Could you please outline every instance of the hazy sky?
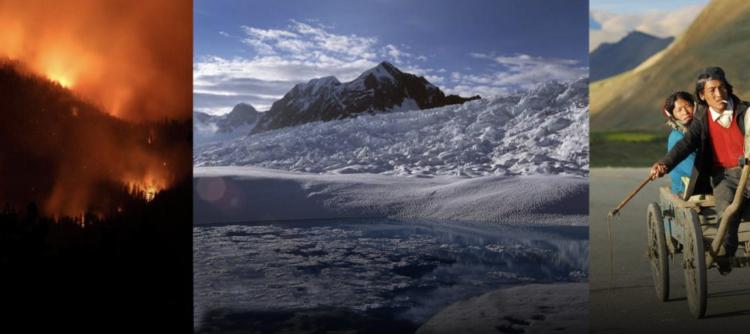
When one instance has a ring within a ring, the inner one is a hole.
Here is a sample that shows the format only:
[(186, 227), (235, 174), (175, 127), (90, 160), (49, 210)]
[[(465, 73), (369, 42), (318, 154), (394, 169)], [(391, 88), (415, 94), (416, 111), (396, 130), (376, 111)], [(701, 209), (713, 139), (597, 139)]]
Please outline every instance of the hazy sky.
[(614, 0), (591, 0), (590, 7), (589, 27), (590, 31), (590, 41), (589, 50), (593, 51), (596, 47), (605, 42), (617, 42), (630, 31), (637, 30), (660, 37), (677, 36), (687, 28), (708, 2), (708, 0), (663, 0), (659, 1), (647, 0), (630, 0), (626, 1)]
[(528, 87), (549, 79), (570, 80), (586, 75), (588, 58), (588, 35), (585, 21), (588, 11), (588, 0), (558, 1), (475, 0), (469, 1), (418, 1), (388, 0), (354, 1), (331, 0), (321, 1), (196, 1), (194, 5), (194, 104), (196, 110), (217, 114), (229, 111), (236, 103), (247, 102), (264, 111), (297, 83), (324, 76), (333, 75), (343, 82), (354, 79), (357, 75), (386, 59), (404, 71), (422, 75), (448, 93), (491, 95)]

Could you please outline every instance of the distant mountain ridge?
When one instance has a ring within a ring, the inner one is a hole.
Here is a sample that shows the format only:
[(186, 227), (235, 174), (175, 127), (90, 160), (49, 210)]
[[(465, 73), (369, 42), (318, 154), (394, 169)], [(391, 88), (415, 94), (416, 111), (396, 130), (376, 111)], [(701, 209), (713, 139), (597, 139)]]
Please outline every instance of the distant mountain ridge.
[(230, 113), (223, 115), (212, 115), (201, 112), (194, 112), (194, 118), (193, 129), (195, 146), (210, 142), (220, 140), (228, 140), (243, 136), (248, 135), (255, 126), (261, 114), (251, 105), (244, 103), (240, 103), (234, 106)]
[(230, 132), (239, 127), (253, 124), (258, 120), (259, 114), (257, 110), (251, 105), (244, 103), (240, 103), (235, 105), (231, 112), (224, 115), (216, 116), (201, 112), (195, 112), (196, 122), (205, 124), (214, 123), (217, 128), (217, 132), (222, 133)]
[(669, 48), (651, 58), (647, 62), (634, 69), (614, 77), (592, 83), (590, 89), (591, 117), (591, 131), (616, 130), (644, 130), (655, 131), (664, 130), (664, 119), (660, 111), (665, 98), (675, 91), (682, 90), (693, 92), (697, 73), (706, 66), (720, 66), (726, 71), (728, 81), (734, 86), (735, 94), (746, 100), (750, 100), (750, 73), (747, 69), (747, 54), (750, 54), (750, 30), (743, 28), (750, 26), (750, 2), (742, 0), (710, 1), (692, 24), (679, 36)]
[(423, 77), (403, 72), (388, 62), (383, 62), (373, 68), (366, 71), (350, 82), (342, 83), (336, 78), (331, 76), (310, 80), (309, 82), (297, 85), (272, 105), (271, 109), (263, 114), (251, 133), (255, 133), (318, 121), (327, 121), (355, 116), (359, 114), (389, 112), (400, 110), (428, 109), (453, 104), (457, 104), (482, 98), (478, 96), (467, 98), (454, 95), (445, 95), (440, 89), (429, 82)]
[(661, 38), (638, 31), (632, 31), (618, 42), (614, 43), (604, 43), (597, 47), (590, 55), (590, 79), (592, 82), (607, 78), (629, 70), (634, 68), (653, 55), (667, 47), (674, 39), (674, 37)]

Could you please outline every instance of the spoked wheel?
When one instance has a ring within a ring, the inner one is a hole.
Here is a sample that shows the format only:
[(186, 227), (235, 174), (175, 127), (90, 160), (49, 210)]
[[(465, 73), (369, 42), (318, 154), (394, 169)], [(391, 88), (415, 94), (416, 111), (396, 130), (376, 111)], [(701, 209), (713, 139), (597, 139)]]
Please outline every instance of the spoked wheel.
[(664, 225), (659, 205), (655, 203), (650, 203), (647, 210), (647, 255), (650, 261), (651, 272), (657, 298), (661, 302), (666, 301), (669, 297), (669, 278), (668, 253), (666, 245), (666, 241)]
[(693, 316), (697, 318), (701, 318), (705, 315), (707, 300), (707, 277), (703, 238), (697, 215), (691, 211), (684, 221), (684, 228), (683, 265), (687, 295), (687, 299), (690, 311)]

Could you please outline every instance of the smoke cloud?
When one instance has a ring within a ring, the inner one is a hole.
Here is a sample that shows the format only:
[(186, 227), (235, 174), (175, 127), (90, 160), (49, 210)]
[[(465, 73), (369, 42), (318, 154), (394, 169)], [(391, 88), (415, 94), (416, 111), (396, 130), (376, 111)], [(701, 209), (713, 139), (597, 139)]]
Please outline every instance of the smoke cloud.
[(83, 0), (55, 1), (16, 1), (0, 0), (0, 57), (22, 61), (34, 71), (75, 91), (77, 95), (100, 106), (106, 113), (125, 120), (138, 121), (169, 119), (190, 119), (192, 112), (192, 7), (189, 2), (176, 0), (136, 1), (115, 0), (111, 1)]

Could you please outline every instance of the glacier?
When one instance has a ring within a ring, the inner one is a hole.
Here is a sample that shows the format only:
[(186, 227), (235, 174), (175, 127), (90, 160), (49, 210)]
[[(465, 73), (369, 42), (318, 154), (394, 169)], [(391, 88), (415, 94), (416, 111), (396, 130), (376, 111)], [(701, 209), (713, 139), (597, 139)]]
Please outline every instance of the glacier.
[(588, 110), (588, 80), (584, 78), (573, 82), (546, 82), (531, 90), (436, 108), (367, 115), (324, 122), (320, 121), (260, 133), (222, 142), (196, 146), (194, 150), (194, 167), (221, 166), (252, 166), (280, 170), (320, 174), (346, 174), (357, 173), (425, 177), (441, 175), (454, 175), (472, 177), (495, 175), (572, 175), (586, 177), (589, 169)]

